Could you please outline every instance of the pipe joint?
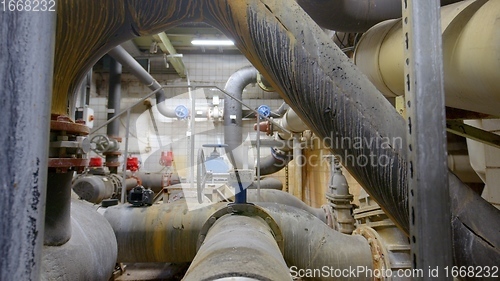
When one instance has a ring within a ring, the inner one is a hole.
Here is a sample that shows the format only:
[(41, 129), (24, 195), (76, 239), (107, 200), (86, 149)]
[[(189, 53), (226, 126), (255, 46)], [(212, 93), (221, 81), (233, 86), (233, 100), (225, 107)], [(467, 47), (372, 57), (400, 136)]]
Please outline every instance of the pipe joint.
[(250, 203), (243, 203), (237, 204), (231, 203), (226, 206), (220, 209), (213, 213), (204, 224), (199, 234), (197, 244), (197, 249), (199, 249), (203, 243), (211, 227), (215, 224), (217, 220), (227, 215), (235, 215), (253, 217), (260, 217), (267, 223), (270, 228), (280, 250), (283, 255), (284, 253), (284, 241), (282, 232), (277, 223), (270, 214), (260, 207)]

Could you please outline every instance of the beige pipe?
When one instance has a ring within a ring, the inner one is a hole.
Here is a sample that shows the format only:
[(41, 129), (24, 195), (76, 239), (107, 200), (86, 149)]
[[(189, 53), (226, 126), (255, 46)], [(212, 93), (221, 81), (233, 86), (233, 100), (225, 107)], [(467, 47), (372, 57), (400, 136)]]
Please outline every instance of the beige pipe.
[[(443, 32), (444, 66), (446, 105), (452, 107), (495, 115), (499, 115), (500, 101), (500, 49), (500, 1), (470, 0), (449, 5), (441, 8), (441, 24)], [(403, 51), (405, 42), (400, 19), (382, 22), (367, 31), (361, 38), (355, 52), (354, 62), (386, 97), (392, 97), (404, 95), (404, 76), (403, 66), (404, 60)]]

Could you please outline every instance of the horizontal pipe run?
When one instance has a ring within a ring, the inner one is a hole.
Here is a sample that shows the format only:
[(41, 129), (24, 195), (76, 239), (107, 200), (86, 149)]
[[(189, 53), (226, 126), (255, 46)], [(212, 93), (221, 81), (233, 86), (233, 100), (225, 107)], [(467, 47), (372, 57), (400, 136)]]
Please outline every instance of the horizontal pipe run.
[(209, 229), (208, 233), (184, 277), (184, 281), (215, 280), (231, 277), (241, 277), (252, 278), (256, 280), (268, 280), (279, 281), (292, 280), (287, 265), (284, 260), (270, 227), (261, 217), (251, 217), (235, 215), (225, 215), (217, 220)]

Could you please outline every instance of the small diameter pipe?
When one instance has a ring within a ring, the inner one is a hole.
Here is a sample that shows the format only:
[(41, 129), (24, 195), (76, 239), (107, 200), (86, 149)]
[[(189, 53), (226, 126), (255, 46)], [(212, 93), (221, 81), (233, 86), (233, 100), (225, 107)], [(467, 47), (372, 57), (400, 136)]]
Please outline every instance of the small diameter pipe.
[(208, 280), (218, 280), (222, 278), (234, 277), (241, 277), (252, 278), (256, 280), (273, 280), (277, 281), (292, 280), (290, 275), (288, 266), (285, 262), (271, 230), (268, 224), (261, 217), (252, 217), (232, 215), (225, 215), (215, 222), (209, 231), (204, 241), (185, 275), (183, 280), (187, 281)]

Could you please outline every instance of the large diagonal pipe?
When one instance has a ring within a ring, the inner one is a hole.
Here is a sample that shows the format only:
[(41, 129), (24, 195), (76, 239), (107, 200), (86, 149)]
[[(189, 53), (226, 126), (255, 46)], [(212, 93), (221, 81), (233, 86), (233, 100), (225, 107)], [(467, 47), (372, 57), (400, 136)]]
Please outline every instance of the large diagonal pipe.
[[(52, 109), (55, 113), (65, 111), (68, 93), (75, 93), (79, 81), (96, 61), (114, 46), (138, 35), (154, 34), (184, 22), (204, 21), (218, 28), (235, 41), (236, 45), (309, 126), (336, 154), (345, 155), (343, 164), (377, 201), (388, 214), (404, 231), (408, 232), (409, 216), (407, 198), (405, 123), (383, 96), (357, 69), (300, 7), (293, 0), (258, 0), (236, 1), (210, 0), (133, 1), (62, 0), (58, 4), (58, 18), (54, 94)], [(454, 257), (456, 265), (491, 266), (500, 264), (499, 242), (500, 212), (471, 191), (467, 187), (450, 174), (450, 194), (467, 196), (454, 198), (452, 206)], [(370, 159), (383, 161), (380, 165), (358, 165), (349, 159)], [(346, 145), (336, 142), (343, 139), (367, 141), (362, 146)], [(476, 219), (488, 220), (488, 224), (477, 224)], [(89, 22), (89, 26), (82, 26), (80, 22)]]

